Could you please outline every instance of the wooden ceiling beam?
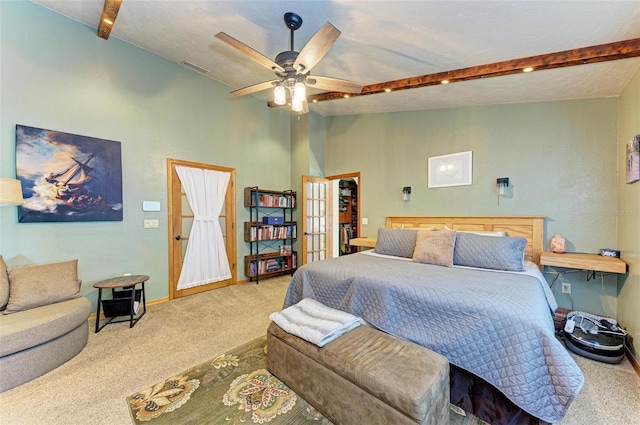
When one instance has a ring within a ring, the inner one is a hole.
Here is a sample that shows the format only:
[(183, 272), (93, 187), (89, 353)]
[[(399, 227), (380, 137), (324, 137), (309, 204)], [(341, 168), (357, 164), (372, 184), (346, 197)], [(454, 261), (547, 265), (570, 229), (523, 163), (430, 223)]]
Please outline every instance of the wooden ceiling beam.
[(118, 14), (120, 6), (121, 6), (122, 0), (105, 0), (100, 20), (97, 31), (97, 35), (102, 38), (106, 40), (108, 39)]
[(505, 61), (431, 74), (372, 84), (364, 86), (361, 93), (325, 92), (309, 96), (307, 100), (315, 102), (381, 93), (392, 91), (404, 90), (442, 84), (445, 80), (450, 83), (501, 76), (522, 73), (525, 68), (531, 67), (533, 71), (537, 71), (602, 62), (636, 57), (640, 57), (640, 38), (581, 48)]

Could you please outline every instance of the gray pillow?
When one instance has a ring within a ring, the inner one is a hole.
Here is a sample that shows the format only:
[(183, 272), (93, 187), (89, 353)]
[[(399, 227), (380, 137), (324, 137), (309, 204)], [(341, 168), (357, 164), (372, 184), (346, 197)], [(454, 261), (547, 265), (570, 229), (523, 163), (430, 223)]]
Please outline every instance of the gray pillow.
[(375, 252), (379, 254), (395, 256), (408, 258), (412, 258), (416, 244), (417, 229), (399, 229), (379, 228), (375, 248)]
[(527, 241), (525, 238), (517, 237), (499, 237), (479, 235), (470, 233), (463, 233), (459, 232), (456, 238), (453, 261), (455, 265), (510, 271), (524, 271), (524, 251)]
[(77, 275), (77, 259), (69, 261), (36, 266), (12, 268), (9, 272), (9, 282), (10, 288), (9, 299), (4, 314), (9, 314), (59, 302), (81, 297), (80, 288), (80, 282)]
[(9, 283), (7, 267), (2, 256), (0, 254), (0, 311), (5, 309), (9, 299)]

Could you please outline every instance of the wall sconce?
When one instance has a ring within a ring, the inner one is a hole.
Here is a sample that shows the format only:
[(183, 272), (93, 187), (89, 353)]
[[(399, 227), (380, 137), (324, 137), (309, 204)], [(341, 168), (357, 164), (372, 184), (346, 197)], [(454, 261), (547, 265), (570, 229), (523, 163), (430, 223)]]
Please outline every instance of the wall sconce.
[(403, 201), (407, 202), (410, 201), (411, 189), (411, 187), (409, 186), (402, 188), (403, 197)]
[(503, 178), (497, 178), (497, 186), (498, 204), (499, 206), (500, 197), (505, 195), (505, 188), (509, 187), (509, 179), (510, 178), (507, 177)]
[(0, 206), (20, 205), (24, 203), (22, 195), (22, 189), (20, 181), (15, 179), (0, 178)]

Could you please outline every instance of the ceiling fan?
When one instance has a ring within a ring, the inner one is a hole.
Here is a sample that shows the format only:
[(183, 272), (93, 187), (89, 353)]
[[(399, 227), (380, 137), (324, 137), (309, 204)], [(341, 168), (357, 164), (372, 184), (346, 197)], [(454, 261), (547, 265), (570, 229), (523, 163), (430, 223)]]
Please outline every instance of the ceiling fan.
[(234, 38), (222, 32), (218, 33), (215, 37), (259, 64), (273, 71), (276, 75), (276, 79), (256, 84), (230, 92), (237, 96), (249, 94), (268, 89), (274, 87), (274, 102), (269, 102), (269, 106), (281, 106), (290, 102), (293, 111), (300, 113), (308, 113), (308, 107), (306, 92), (306, 86), (323, 90), (347, 93), (358, 93), (362, 91), (363, 85), (350, 81), (336, 78), (320, 76), (309, 76), (310, 71), (325, 55), (340, 35), (340, 31), (327, 21), (298, 53), (294, 49), (294, 32), (301, 27), (303, 22), (301, 17), (295, 13), (289, 12), (284, 14), (285, 25), (290, 29), (290, 50), (282, 52), (276, 56), (274, 61)]

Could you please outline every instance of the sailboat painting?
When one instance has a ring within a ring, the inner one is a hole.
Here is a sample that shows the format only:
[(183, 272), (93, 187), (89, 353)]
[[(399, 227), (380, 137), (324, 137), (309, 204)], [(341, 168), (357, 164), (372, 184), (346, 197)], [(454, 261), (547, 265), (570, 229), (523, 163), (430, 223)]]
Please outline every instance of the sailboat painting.
[(16, 163), (17, 177), (22, 184), (24, 203), (19, 209), (18, 219), (20, 223), (39, 222), (114, 221), (123, 221), (121, 147), (119, 142), (77, 135), (56, 131), (16, 125)]

